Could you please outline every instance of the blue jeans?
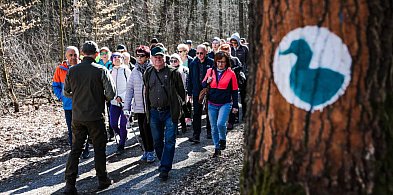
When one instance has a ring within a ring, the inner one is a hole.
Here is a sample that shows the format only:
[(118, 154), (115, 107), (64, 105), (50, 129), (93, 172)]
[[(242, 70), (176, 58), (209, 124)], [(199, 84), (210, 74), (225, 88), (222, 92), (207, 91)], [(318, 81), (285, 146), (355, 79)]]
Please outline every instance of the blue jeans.
[(173, 122), (170, 114), (170, 110), (159, 111), (155, 109), (150, 109), (150, 123), (151, 131), (153, 139), (155, 151), (158, 158), (161, 162), (161, 164), (159, 168), (159, 172), (168, 172), (172, 169), (172, 165), (175, 151), (176, 136), (175, 132), (177, 132), (177, 123)]
[(68, 141), (70, 146), (72, 146), (72, 127), (71, 129), (72, 124), (71, 126), (72, 120), (72, 110), (64, 110), (65, 114), (65, 117), (68, 130)]
[(228, 119), (229, 115), (231, 111), (232, 105), (231, 103), (227, 103), (221, 106), (217, 106), (210, 104), (208, 104), (208, 113), (210, 120), (212, 131), (211, 130), (213, 142), (215, 147), (215, 149), (219, 149), (219, 140), (226, 140), (226, 129), (227, 131), (226, 123)]
[[(121, 107), (115, 106), (116, 105), (111, 105), (110, 110), (110, 115), (109, 113), (110, 119), (110, 125), (112, 128), (120, 137), (119, 145), (122, 146), (124, 146), (127, 138), (127, 131), (126, 129), (127, 119), (124, 114)], [(120, 119), (120, 129), (119, 126), (119, 117)]]

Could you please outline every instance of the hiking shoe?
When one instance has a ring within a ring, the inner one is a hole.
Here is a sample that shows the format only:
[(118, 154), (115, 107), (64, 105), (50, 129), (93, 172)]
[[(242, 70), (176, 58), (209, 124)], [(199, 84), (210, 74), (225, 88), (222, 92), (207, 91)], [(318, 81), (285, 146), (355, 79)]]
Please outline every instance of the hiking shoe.
[(191, 139), (190, 137), (188, 141), (193, 142), (195, 144), (196, 144), (200, 143), (200, 139), (196, 137), (192, 137)]
[(214, 153), (212, 157), (215, 158), (219, 157), (221, 154), (221, 153), (220, 149), (215, 149)]
[(124, 153), (124, 146), (119, 145), (117, 148), (117, 149), (116, 153), (115, 151), (116, 155), (120, 155)]
[(144, 153), (140, 159), (142, 161), (146, 161), (147, 160), (147, 156), (148, 152), (144, 152)]
[(226, 140), (219, 140), (219, 149), (221, 150), (225, 150), (226, 148)]
[(147, 155), (146, 160), (148, 163), (151, 163), (155, 161), (155, 156), (154, 152), (147, 152), (147, 153), (146, 157)]
[(228, 123), (227, 128), (227, 130), (233, 130), (234, 129), (234, 125), (230, 123)]
[(64, 189), (63, 194), (72, 195), (77, 195), (78, 193), (77, 194), (77, 190), (75, 186), (76, 185), (72, 185), (66, 184), (66, 185)]
[(169, 176), (168, 173), (168, 172), (163, 171), (162, 173), (161, 171), (158, 177), (163, 181), (167, 181)]
[(113, 180), (112, 180), (108, 178), (107, 179), (103, 181), (99, 181), (99, 186), (97, 188), (99, 191), (107, 188), (111, 185), (113, 184)]
[(88, 159), (90, 156), (89, 150), (84, 150), (82, 153), (81, 158), (84, 159)]

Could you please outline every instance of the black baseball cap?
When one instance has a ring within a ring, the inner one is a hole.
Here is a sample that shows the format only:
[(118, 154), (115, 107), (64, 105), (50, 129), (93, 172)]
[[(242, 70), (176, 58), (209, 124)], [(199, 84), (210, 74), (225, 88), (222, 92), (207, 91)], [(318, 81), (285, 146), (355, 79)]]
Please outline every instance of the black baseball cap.
[(116, 51), (121, 51), (119, 52), (123, 51), (127, 51), (127, 49), (125, 45), (121, 44), (119, 44), (116, 49)]
[(86, 41), (83, 45), (81, 51), (82, 49), (83, 54), (88, 55), (92, 55), (99, 52), (99, 49), (97, 44), (93, 41)]

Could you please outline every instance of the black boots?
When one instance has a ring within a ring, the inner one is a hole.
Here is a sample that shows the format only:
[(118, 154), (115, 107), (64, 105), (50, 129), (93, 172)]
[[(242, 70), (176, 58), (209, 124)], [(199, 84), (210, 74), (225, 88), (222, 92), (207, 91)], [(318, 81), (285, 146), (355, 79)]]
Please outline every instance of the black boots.
[(226, 140), (219, 140), (219, 149), (221, 150), (225, 150), (226, 148)]
[(219, 157), (221, 154), (221, 153), (220, 149), (215, 149), (214, 153), (212, 157), (215, 158)]

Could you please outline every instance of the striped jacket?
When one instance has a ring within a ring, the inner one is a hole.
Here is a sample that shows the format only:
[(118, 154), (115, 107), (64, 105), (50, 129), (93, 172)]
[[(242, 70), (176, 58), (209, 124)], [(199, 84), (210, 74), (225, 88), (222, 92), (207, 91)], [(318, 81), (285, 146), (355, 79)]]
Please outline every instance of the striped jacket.
[(64, 111), (65, 110), (72, 110), (72, 99), (64, 96), (63, 92), (64, 84), (65, 79), (70, 66), (69, 65), (67, 61), (63, 61), (63, 63), (59, 64), (55, 71), (53, 78), (52, 86), (53, 90), (54, 93), (59, 100), (62, 101)]

